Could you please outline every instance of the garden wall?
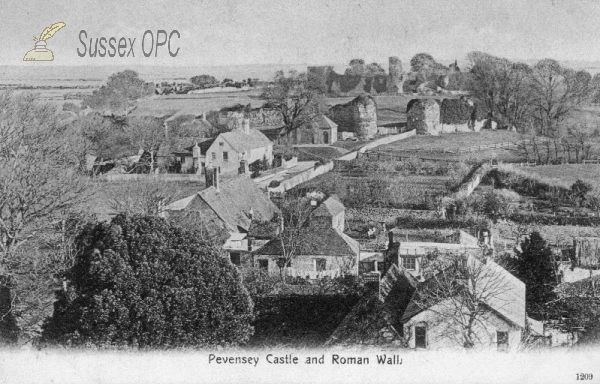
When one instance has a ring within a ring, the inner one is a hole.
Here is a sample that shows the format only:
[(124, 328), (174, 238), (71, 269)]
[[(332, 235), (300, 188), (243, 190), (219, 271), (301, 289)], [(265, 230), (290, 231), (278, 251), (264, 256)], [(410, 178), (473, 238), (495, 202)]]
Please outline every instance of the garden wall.
[(358, 152), (363, 153), (368, 150), (373, 149), (380, 146), (394, 142), (408, 138), (416, 135), (416, 130), (412, 130), (400, 134), (388, 136), (375, 140), (364, 146), (359, 149)]
[(291, 189), (300, 184), (308, 181), (316, 177), (332, 170), (334, 166), (334, 162), (333, 161), (317, 167), (316, 169), (314, 168), (309, 169), (281, 182), (279, 186), (272, 188), (268, 188), (268, 192), (282, 193), (286, 191)]

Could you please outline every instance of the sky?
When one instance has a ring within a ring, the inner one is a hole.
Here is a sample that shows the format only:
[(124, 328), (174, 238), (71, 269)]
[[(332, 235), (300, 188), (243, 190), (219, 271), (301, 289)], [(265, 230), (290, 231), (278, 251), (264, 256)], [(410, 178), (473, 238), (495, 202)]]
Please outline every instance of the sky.
[[(347, 63), (353, 58), (386, 63), (389, 56), (398, 56), (406, 66), (413, 54), (426, 51), (440, 61), (463, 60), (468, 52), (478, 50), (517, 60), (529, 60), (550, 57), (563, 61), (600, 61), (600, 2), (595, 0), (314, 0), (192, 1), (135, 1), (117, 0), (93, 1), (3, 0), (0, 14), (3, 36), (0, 40), (0, 65), (33, 65), (22, 61), (23, 55), (34, 47), (33, 36), (39, 36), (44, 28), (60, 21), (67, 25), (46, 42), (55, 55), (54, 65), (162, 65), (185, 66), (280, 64), (330, 64)], [(79, 57), (76, 49), (84, 50), (79, 38), (81, 30), (86, 30), (88, 38), (136, 38), (133, 57)], [(158, 29), (179, 31), (181, 38), (173, 37), (172, 50), (180, 48), (176, 57), (170, 57), (166, 48), (161, 46), (157, 56), (144, 57), (141, 44), (144, 32), (151, 29), (155, 38)]]

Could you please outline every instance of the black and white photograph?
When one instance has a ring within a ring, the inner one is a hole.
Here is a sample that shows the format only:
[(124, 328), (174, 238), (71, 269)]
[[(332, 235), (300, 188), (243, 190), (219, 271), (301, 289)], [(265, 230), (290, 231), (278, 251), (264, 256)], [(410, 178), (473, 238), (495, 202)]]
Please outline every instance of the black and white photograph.
[(148, 0), (144, 1), (2, 0), (0, 12), (0, 383), (592, 383), (600, 381), (600, 17), (600, 2), (592, 0)]

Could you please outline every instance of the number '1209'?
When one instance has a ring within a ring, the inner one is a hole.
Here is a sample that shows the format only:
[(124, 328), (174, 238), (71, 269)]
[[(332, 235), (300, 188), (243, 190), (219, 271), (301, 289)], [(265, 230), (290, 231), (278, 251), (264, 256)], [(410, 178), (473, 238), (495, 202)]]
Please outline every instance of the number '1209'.
[(577, 373), (576, 376), (577, 380), (592, 380), (593, 378), (593, 374), (589, 373)]

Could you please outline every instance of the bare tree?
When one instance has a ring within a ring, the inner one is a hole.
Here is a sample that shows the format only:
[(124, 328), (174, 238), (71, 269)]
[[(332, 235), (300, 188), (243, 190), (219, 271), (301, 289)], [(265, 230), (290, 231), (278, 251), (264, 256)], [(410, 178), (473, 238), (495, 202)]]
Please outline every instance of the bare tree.
[(143, 179), (128, 183), (127, 188), (123, 189), (113, 190), (109, 195), (109, 202), (111, 209), (119, 213), (134, 214), (138, 214), (150, 216), (161, 216), (166, 206), (180, 198), (181, 196), (180, 190), (175, 186), (167, 181), (152, 179)]
[(140, 149), (149, 154), (150, 158), (149, 165), (149, 172), (151, 173), (154, 169), (156, 156), (161, 145), (166, 143), (166, 138), (165, 129), (161, 120), (151, 117), (138, 117), (128, 119), (128, 123), (125, 129), (125, 133), (130, 141), (131, 145)]
[(313, 82), (306, 73), (299, 73), (296, 71), (290, 71), (287, 77), (283, 71), (278, 71), (275, 76), (273, 84), (265, 88), (261, 97), (266, 101), (266, 105), (277, 110), (281, 113), (285, 127), (285, 133), (287, 134), (305, 126), (310, 123), (324, 111), (321, 95), (323, 90), (317, 89), (315, 80)]
[[(28, 94), (20, 95), (5, 92), (0, 94), (0, 274), (4, 275), (10, 283), (15, 300), (33, 289), (50, 289), (47, 281), (62, 271), (63, 264), (50, 262), (46, 257), (53, 257), (53, 252), (62, 252), (59, 246), (54, 248), (43, 247), (41, 239), (54, 233), (60, 237), (61, 229), (56, 230), (56, 225), (68, 219), (71, 213), (82, 209), (82, 204), (95, 192), (88, 177), (80, 174), (82, 148), (79, 141), (68, 128), (59, 124), (53, 107), (37, 101), (36, 96)], [(20, 316), (24, 316), (23, 312), (14, 312)]]
[(285, 268), (291, 266), (292, 262), (300, 253), (302, 248), (311, 242), (310, 236), (307, 236), (306, 230), (312, 209), (309, 199), (302, 197), (287, 197), (282, 203), (280, 208), (281, 212), (281, 224), (283, 228), (279, 235), (279, 240), (281, 248), (281, 256), (277, 261), (277, 265), (280, 270), (281, 281), (284, 282), (285, 278), (284, 273)]
[(499, 266), (491, 267), (492, 261), (483, 262), (475, 258), (464, 255), (447, 255), (444, 259), (436, 262), (437, 271), (430, 279), (423, 283), (424, 287), (418, 290), (415, 302), (422, 309), (431, 311), (437, 315), (434, 326), (441, 327), (442, 336), (467, 349), (473, 348), (479, 344), (489, 342), (492, 337), (488, 331), (486, 320), (490, 312), (490, 306), (496, 309), (508, 305), (507, 294), (510, 290), (510, 285), (504, 272)]
[(542, 135), (552, 136), (558, 128), (560, 124), (572, 110), (577, 99), (578, 93), (575, 71), (562, 67), (557, 61), (550, 59), (545, 59), (538, 62), (533, 68), (531, 79), (531, 103), (533, 110), (533, 116)]

